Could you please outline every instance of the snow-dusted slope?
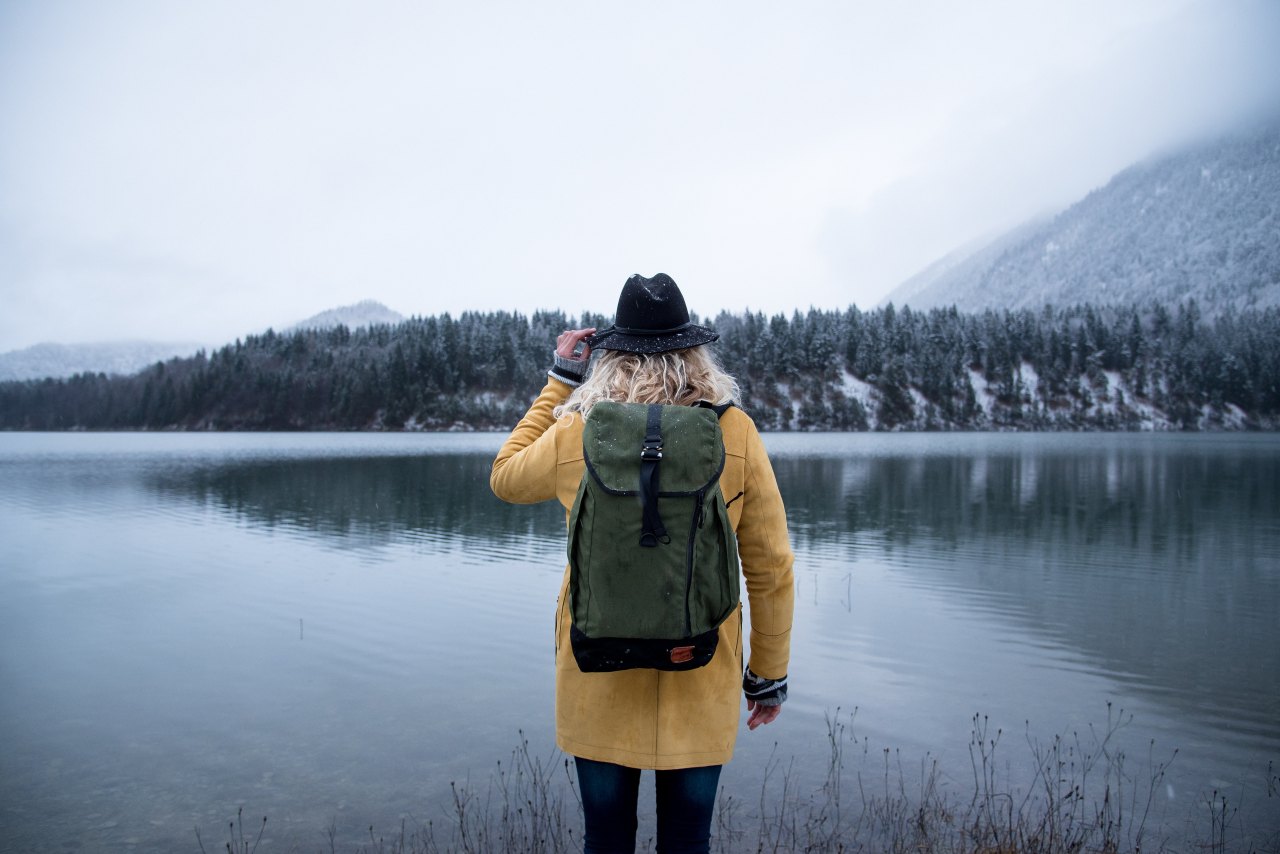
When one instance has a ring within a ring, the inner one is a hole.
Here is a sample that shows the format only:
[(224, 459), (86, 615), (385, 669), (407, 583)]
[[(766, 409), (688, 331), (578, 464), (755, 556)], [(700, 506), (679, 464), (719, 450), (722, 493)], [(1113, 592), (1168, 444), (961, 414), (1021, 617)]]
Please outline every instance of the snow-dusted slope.
[(1280, 122), (1264, 130), (1203, 145), (1135, 165), (1049, 221), (1025, 225), (980, 248), (958, 250), (900, 285), (885, 301), (921, 309), (955, 304), (962, 310), (1032, 308), (1046, 304), (1110, 303), (1159, 301), (1168, 305), (1194, 297), (1208, 315), (1228, 308), (1280, 306)]

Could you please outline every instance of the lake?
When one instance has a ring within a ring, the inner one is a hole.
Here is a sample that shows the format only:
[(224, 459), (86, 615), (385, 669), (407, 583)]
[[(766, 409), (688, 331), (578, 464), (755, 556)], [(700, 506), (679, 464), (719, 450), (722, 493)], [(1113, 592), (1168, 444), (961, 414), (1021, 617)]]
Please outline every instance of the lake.
[[(9, 434), (0, 444), (0, 851), (197, 851), (194, 826), (219, 850), (235, 810), (270, 819), (271, 850), (325, 850), (329, 824), (347, 850), (378, 828), (448, 821), (450, 781), (482, 783), (524, 737), (536, 755), (553, 757), (552, 619), (563, 565), (563, 513), (557, 505), (505, 506), (488, 492), (487, 467), (503, 437), (489, 434)], [(1147, 764), (1171, 761), (1154, 794), (1153, 821), (1177, 838), (1207, 834), (1209, 805), (1228, 797), (1234, 838), (1259, 840), (1280, 829), (1280, 724), (1280, 436), (1240, 434), (767, 434), (798, 558), (791, 698), (777, 724), (741, 736), (724, 788), (750, 806), (772, 761), (792, 764), (798, 788), (820, 784), (828, 754), (827, 719), (843, 720), (868, 757), (888, 749), (909, 769), (936, 758), (944, 785), (961, 797), (973, 783), (969, 749), (975, 714), (1004, 731), (999, 760), (1015, 783), (1026, 775), (1033, 748), (1060, 734), (1097, 734), (1125, 715), (1108, 749), (1122, 749), (1139, 784)]]

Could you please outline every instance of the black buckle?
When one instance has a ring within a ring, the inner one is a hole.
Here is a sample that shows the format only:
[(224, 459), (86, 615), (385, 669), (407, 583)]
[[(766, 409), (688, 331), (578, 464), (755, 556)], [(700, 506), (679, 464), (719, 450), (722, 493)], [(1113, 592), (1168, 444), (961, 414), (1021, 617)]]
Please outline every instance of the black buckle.
[(656, 445), (647, 443), (642, 448), (640, 456), (643, 461), (657, 461), (661, 460), (663, 447), (660, 443)]

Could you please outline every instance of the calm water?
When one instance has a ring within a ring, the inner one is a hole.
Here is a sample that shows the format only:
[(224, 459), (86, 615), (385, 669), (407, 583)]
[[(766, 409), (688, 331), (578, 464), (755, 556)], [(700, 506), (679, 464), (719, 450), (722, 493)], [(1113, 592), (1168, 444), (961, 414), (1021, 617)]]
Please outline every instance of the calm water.
[[(195, 850), (195, 824), (216, 847), (237, 807), (269, 817), (274, 850), (319, 848), (331, 820), (342, 839), (444, 816), (450, 780), (483, 781), (525, 734), (537, 754), (552, 753), (551, 621), (561, 572), (563, 519), (557, 506), (504, 506), (487, 492), (487, 466), (502, 437), (488, 435), (0, 434), (0, 850)], [(956, 793), (971, 782), (968, 742), (975, 713), (1013, 734), (1002, 758), (1015, 778), (1030, 757), (1026, 742), (1105, 725), (1109, 704), (1134, 716), (1116, 742), (1139, 760), (1178, 753), (1157, 796), (1156, 811), (1167, 827), (1207, 825), (1205, 797), (1216, 788), (1241, 809), (1237, 830), (1280, 832), (1280, 797), (1267, 795), (1267, 779), (1280, 763), (1280, 437), (1243, 435), (934, 435), (769, 435), (797, 549), (797, 607), (790, 703), (777, 725), (743, 736), (724, 783), (750, 804), (772, 751), (820, 774), (826, 751), (825, 715), (857, 708), (853, 729), (873, 753), (894, 747), (908, 764), (936, 756)]]

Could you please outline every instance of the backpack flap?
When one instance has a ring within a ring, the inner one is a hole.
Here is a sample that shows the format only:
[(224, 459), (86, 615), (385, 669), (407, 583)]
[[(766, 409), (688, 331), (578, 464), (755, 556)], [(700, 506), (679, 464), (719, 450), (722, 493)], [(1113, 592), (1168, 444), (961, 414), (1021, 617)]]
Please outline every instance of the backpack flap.
[[(718, 479), (724, 463), (724, 448), (716, 413), (710, 408), (686, 406), (662, 406), (660, 423), (661, 445), (661, 495), (690, 495), (707, 488)], [(649, 405), (603, 401), (592, 407), (583, 434), (584, 454), (589, 472), (599, 485), (613, 495), (638, 495), (637, 465), (645, 440), (649, 416)]]

